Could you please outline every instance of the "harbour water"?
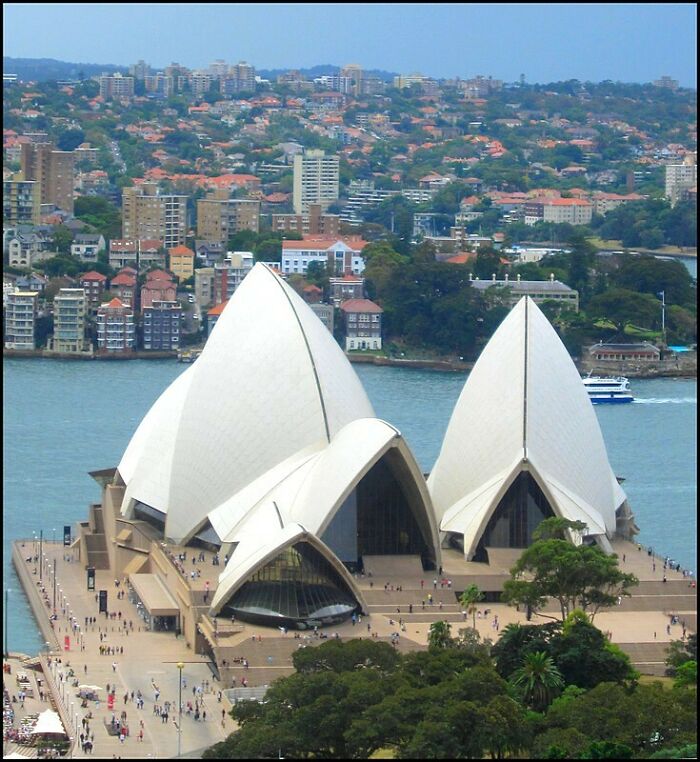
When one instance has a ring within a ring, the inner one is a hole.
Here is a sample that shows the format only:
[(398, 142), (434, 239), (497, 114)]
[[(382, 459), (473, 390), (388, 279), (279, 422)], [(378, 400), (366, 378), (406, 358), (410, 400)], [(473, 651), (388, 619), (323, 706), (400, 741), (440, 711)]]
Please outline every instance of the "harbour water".
[[(3, 363), (4, 412), (3, 441), (4, 504), (3, 509), (3, 559), (5, 590), (9, 589), (8, 648), (34, 654), (44, 645), (10, 563), (10, 541), (42, 532), (46, 540), (61, 539), (63, 525), (87, 519), (88, 505), (100, 498), (99, 486), (88, 476), (88, 471), (116, 466), (137, 424), (167, 385), (188, 367), (169, 360), (102, 363), (73, 361), (7, 359)], [(696, 571), (696, 430), (697, 396), (695, 379), (633, 380), (636, 402), (629, 405), (595, 406), (614, 471), (626, 479), (624, 486), (641, 530), (639, 541), (672, 558)], [(429, 471), (436, 459), (452, 410), (466, 379), (464, 374), (361, 365), (355, 367), (379, 416), (401, 429), (424, 471)]]

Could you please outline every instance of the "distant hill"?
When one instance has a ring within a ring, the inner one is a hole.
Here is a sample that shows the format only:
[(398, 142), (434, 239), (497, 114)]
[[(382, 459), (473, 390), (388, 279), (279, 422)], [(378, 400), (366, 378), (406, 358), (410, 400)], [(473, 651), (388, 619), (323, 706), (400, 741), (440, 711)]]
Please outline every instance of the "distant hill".
[[(40, 59), (3, 57), (3, 73), (17, 74), (20, 81), (44, 81), (62, 79), (75, 79), (81, 77), (88, 78), (106, 72), (110, 73), (120, 71), (125, 74), (129, 67), (110, 64), (80, 63), (65, 62), (52, 59)], [(324, 64), (299, 70), (303, 76), (309, 79), (326, 75), (337, 74), (340, 70), (339, 66)], [(265, 69), (257, 70), (257, 74), (262, 77), (274, 81), (277, 76), (288, 71), (290, 67), (282, 69)], [(365, 76), (376, 77), (391, 82), (396, 74), (380, 70), (364, 70)]]
[(112, 73), (119, 71), (125, 73), (129, 67), (110, 64), (80, 63), (73, 63), (60, 61), (53, 59), (40, 59), (3, 57), (3, 73), (17, 74), (20, 81), (42, 81), (68, 79), (87, 78), (106, 72)]

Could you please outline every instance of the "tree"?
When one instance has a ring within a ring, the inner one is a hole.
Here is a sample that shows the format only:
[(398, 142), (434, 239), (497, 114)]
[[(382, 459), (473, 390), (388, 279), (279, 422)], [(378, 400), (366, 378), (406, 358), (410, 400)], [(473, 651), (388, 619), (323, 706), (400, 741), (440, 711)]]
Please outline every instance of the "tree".
[(476, 619), (477, 603), (483, 599), (483, 594), (476, 584), (471, 584), (463, 591), (459, 599), (460, 605), (463, 606), (466, 611), (472, 615), (473, 619), (473, 627), (476, 631)]
[(542, 711), (550, 704), (553, 699), (564, 687), (564, 681), (552, 658), (544, 652), (534, 652), (526, 655), (522, 666), (513, 675), (511, 679), (512, 683), (523, 691), (524, 701), (536, 711)]
[[(511, 579), (504, 584), (503, 599), (508, 602), (529, 607), (534, 611), (542, 608), (550, 597), (559, 601), (562, 622), (576, 607), (587, 612), (590, 608), (592, 620), (599, 608), (614, 606), (619, 596), (628, 596), (630, 587), (639, 583), (636, 576), (620, 572), (616, 555), (608, 556), (598, 548), (584, 543), (577, 545), (563, 539), (542, 539), (534, 542), (521, 556), (511, 571)], [(559, 528), (566, 525), (575, 530), (577, 523), (555, 518), (543, 521), (539, 528), (542, 533), (547, 532), (549, 527), (555, 526)]]
[(53, 244), (56, 250), (59, 254), (68, 255), (70, 254), (71, 244), (73, 240), (73, 234), (71, 230), (63, 225), (59, 225), (55, 230), (53, 236)]
[(697, 662), (694, 660), (690, 660), (683, 663), (677, 667), (674, 682), (674, 686), (678, 688), (697, 685)]
[(675, 676), (677, 668), (686, 662), (692, 660), (697, 660), (697, 635), (691, 632), (686, 640), (675, 640), (670, 642), (666, 651), (667, 655), (666, 662), (668, 668), (665, 673), (670, 676)]
[(82, 129), (67, 129), (58, 136), (57, 143), (57, 148), (62, 151), (72, 151), (85, 141), (85, 136)]
[(429, 649), (434, 650), (442, 649), (446, 648), (452, 644), (452, 639), (450, 634), (451, 626), (449, 623), (442, 621), (438, 621), (431, 624), (428, 635), (428, 643)]

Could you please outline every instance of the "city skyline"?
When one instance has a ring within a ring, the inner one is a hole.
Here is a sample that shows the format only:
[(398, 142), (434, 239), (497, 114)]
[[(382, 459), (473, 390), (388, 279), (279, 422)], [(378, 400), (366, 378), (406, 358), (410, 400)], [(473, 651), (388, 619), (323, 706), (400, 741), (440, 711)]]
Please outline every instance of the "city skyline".
[(154, 14), (152, 4), (73, 4), (12, 3), (3, 5), (5, 55), (13, 57), (50, 58), (77, 63), (128, 65), (142, 59), (161, 69), (173, 60), (193, 68), (204, 68), (216, 59), (249, 61), (259, 69), (306, 68), (316, 65), (357, 63), (364, 68), (406, 73), (416, 71), (436, 78), (467, 77), (481, 72), (508, 81), (547, 82), (563, 80), (649, 82), (666, 73), (685, 87), (696, 87), (696, 12), (694, 4), (554, 4), (359, 5), (339, 4), (203, 4), (195, 6), (175, 4), (171, 15)]

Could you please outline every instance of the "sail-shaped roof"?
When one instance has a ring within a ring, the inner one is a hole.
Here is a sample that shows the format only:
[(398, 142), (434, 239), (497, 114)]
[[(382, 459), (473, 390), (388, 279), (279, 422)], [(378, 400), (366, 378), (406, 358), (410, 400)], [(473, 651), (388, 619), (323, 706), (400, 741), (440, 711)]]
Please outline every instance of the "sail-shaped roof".
[(118, 469), (127, 486), (123, 511), (139, 500), (166, 514), (166, 537), (179, 541), (187, 538), (212, 510), (274, 467), (305, 449), (322, 449), (349, 421), (373, 416), (373, 409), (361, 384), (333, 337), (298, 295), (267, 267), (258, 263), (238, 288), (218, 321), (199, 359), (161, 395), (134, 435)]
[(615, 484), (600, 427), (579, 375), (567, 351), (546, 317), (529, 297), (524, 297), (511, 311), (482, 352), (467, 381), (454, 410), (439, 456), (427, 482), (442, 531), (463, 534), (465, 555), (470, 558), (489, 519), (510, 484), (523, 469), (531, 472), (557, 515), (587, 523), (589, 534), (612, 537), (616, 527), (615, 509), (624, 502), (624, 491)]

